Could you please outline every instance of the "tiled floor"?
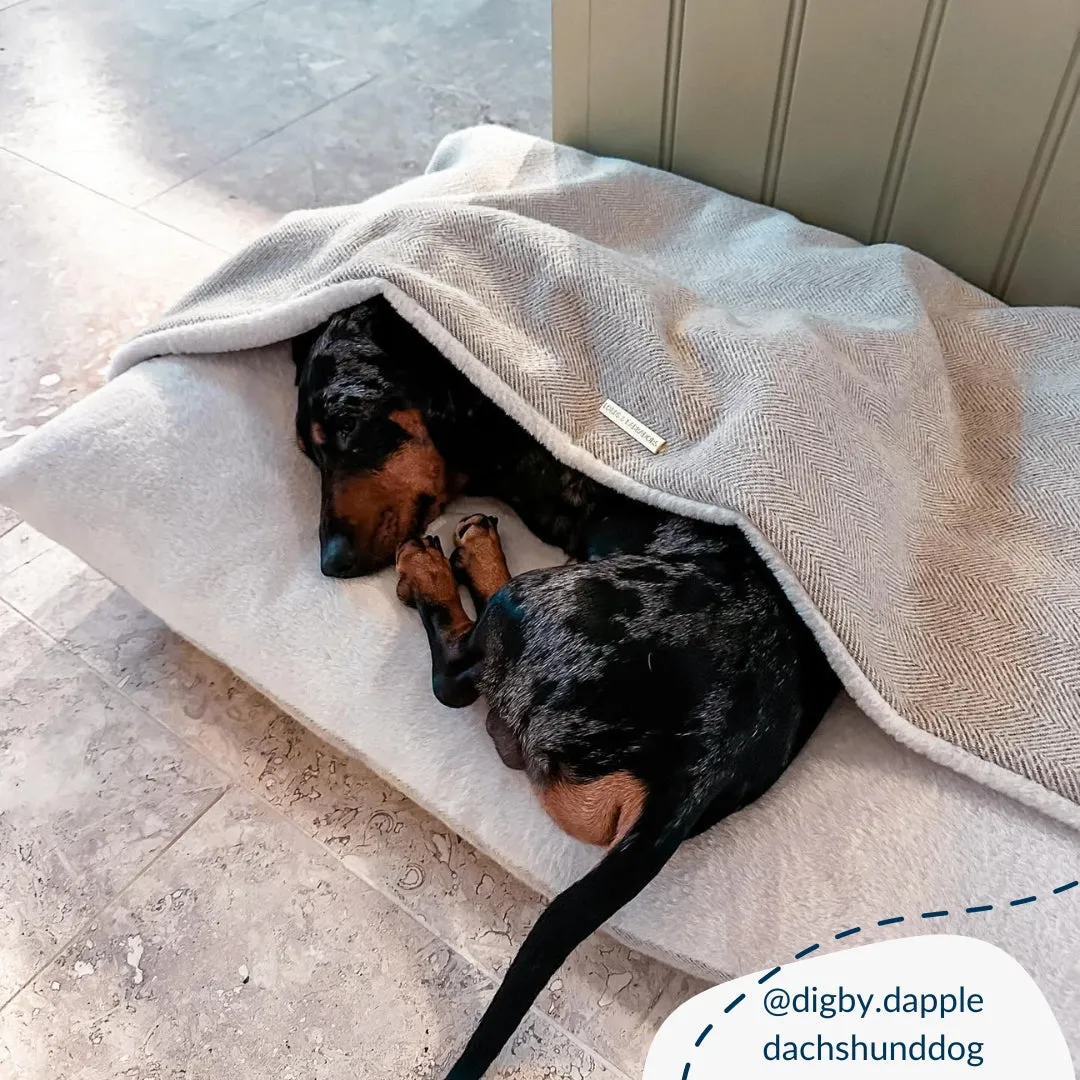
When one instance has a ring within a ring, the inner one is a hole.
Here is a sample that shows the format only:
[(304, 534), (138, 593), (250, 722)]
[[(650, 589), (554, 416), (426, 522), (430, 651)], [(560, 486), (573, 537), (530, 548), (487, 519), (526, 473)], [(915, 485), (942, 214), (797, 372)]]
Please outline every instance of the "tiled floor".
[[(0, 1080), (264, 1076), (276, 1080), (430, 1075), (450, 1059), (541, 906), (537, 897), (377, 778), (306, 732), (216, 663), (186, 645), (122, 592), (0, 509)], [(0, 0), (0, 449), (99, 384), (110, 350), (236, 248), (291, 207), (357, 200), (419, 170), (442, 133), (488, 119), (546, 134), (549, 124), (548, 0)], [(637, 1076), (654, 1028), (698, 984), (599, 935), (581, 948), (544, 994), (500, 1065), (505, 1076)]]

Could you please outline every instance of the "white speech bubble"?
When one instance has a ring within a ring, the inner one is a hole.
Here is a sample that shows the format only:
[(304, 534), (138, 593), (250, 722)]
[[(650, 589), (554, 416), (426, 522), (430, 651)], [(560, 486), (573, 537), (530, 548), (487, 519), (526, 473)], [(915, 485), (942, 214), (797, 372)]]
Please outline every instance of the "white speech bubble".
[(960, 1077), (1001, 1080), (1030, 1076), (1045, 1080), (1075, 1080), (1066, 1040), (1042, 992), (1019, 963), (996, 946), (968, 936), (932, 935), (880, 942), (742, 977), (703, 992), (678, 1008), (665, 1022), (654, 1039), (646, 1061), (643, 1080), (785, 1080), (889, 1078), (893, 1080), (955, 1080)]

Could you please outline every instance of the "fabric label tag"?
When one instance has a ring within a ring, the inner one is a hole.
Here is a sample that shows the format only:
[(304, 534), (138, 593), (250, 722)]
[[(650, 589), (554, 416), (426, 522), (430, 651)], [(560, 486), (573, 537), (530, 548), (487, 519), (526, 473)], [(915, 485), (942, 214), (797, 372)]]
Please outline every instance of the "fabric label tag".
[(601, 406), (599, 411), (625, 432), (630, 435), (656, 455), (666, 446), (666, 440), (610, 399), (606, 399)]

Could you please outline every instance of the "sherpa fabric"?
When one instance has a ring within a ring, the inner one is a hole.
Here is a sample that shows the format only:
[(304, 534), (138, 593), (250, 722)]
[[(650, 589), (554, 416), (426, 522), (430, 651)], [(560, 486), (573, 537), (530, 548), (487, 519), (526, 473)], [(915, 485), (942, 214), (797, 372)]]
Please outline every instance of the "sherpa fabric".
[[(599, 158), (496, 127), (458, 133), (442, 142), (426, 175), (360, 205), (297, 213), (225, 264), (159, 323), (116, 354), (113, 372), (166, 353), (209, 353), (267, 345), (304, 331), (334, 311), (380, 291), (481, 388), (564, 461), (635, 497), (689, 515), (742, 525), (822, 641), (850, 693), (883, 729), (932, 758), (1068, 821), (1080, 822), (1080, 311), (1006, 307), (918, 254), (890, 245), (865, 247), (777, 212), (640, 165)], [(667, 439), (667, 450), (655, 457), (598, 413), (608, 397)]]
[[(286, 710), (343, 746), (524, 880), (551, 896), (590, 867), (599, 854), (562, 834), (543, 813), (522, 776), (503, 767), (484, 728), (485, 708), (445, 709), (431, 695), (428, 645), (415, 614), (396, 601), (394, 572), (344, 582), (324, 579), (318, 569), (318, 476), (294, 443), (295, 387), (287, 348), (279, 347), (231, 356), (159, 359), (137, 366), (0, 455), (0, 500), (122, 586), (179, 632), (275, 698)], [(761, 800), (683, 846), (655, 883), (611, 920), (610, 931), (641, 950), (709, 977), (766, 970), (814, 943), (824, 951), (892, 937), (932, 932), (974, 935), (998, 945), (1024, 965), (1047, 996), (1080, 1062), (1080, 888), (1053, 893), (1080, 875), (1080, 833), (900, 746), (843, 696), (777, 786)], [(564, 555), (538, 543), (506, 508), (495, 507), (513, 572), (564, 560)], [(492, 506), (468, 500), (438, 523), (445, 541), (459, 515)], [(451, 855), (446, 873), (469, 875), (460, 853)], [(1008, 901), (1034, 894), (1038, 902), (1012, 908)], [(949, 917), (923, 921), (922, 912), (949, 910)], [(965, 908), (988, 903), (994, 910), (968, 915)], [(861, 934), (836, 941), (834, 935), (855, 926)], [(877, 921), (900, 916), (906, 921), (878, 928)]]

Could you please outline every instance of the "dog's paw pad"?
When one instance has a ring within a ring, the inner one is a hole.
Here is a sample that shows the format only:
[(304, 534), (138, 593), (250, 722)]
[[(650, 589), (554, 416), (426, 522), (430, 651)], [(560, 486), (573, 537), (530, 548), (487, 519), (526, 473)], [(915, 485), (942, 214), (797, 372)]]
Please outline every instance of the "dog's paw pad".
[(474, 538), (481, 535), (497, 533), (498, 518), (493, 516), (484, 514), (473, 514), (461, 520), (455, 530), (454, 538), (457, 545), (460, 545), (466, 541), (466, 537)]

